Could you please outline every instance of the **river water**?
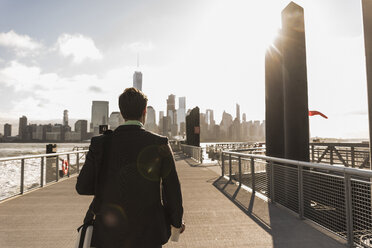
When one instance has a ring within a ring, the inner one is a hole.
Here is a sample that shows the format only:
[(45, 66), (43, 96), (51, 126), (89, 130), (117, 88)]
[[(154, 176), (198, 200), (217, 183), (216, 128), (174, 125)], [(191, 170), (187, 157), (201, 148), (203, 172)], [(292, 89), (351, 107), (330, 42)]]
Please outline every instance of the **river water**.
[[(21, 170), (21, 160), (14, 160), (12, 161), (0, 162), (0, 200), (4, 199), (17, 194), (20, 192)], [(46, 154), (46, 147), (47, 143), (0, 143), (0, 158), (21, 156), (42, 154)], [(25, 162), (24, 185), (24, 190), (26, 191), (40, 186), (41, 176), (41, 158), (36, 159), (26, 159)], [(57, 152), (61, 152), (72, 151), (74, 147), (88, 147), (90, 143), (57, 143)], [(76, 156), (72, 155), (70, 158), (74, 163), (76, 160)], [(84, 158), (80, 159), (80, 163), (83, 163)], [(67, 159), (67, 158), (61, 156), (61, 159)], [(46, 179), (44, 176), (44, 184)], [(44, 174), (45, 176), (45, 167), (44, 169)]]

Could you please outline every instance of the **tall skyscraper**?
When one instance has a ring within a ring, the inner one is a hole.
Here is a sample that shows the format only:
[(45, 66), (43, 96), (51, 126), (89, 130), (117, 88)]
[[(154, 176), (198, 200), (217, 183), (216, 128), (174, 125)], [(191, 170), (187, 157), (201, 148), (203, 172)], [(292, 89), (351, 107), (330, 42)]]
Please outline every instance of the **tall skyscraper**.
[(138, 89), (142, 91), (142, 73), (138, 71), (135, 71), (134, 75), (133, 76), (133, 87)]
[(147, 109), (147, 114), (145, 126), (145, 129), (150, 131), (153, 132), (157, 132), (156, 118), (156, 114), (155, 110), (152, 106), (148, 106)]
[(168, 96), (167, 103), (167, 115), (168, 117), (171, 112), (168, 111), (172, 110), (170, 111), (175, 111), (175, 95), (172, 94)]
[(102, 125), (108, 125), (109, 101), (93, 101), (92, 104), (92, 110), (91, 121), (90, 130), (95, 134), (93, 135), (98, 135), (99, 133), (99, 126)]
[(68, 116), (68, 110), (64, 110), (63, 115), (63, 126), (68, 126), (68, 121), (69, 123)]
[(236, 104), (236, 117), (240, 123), (240, 105), (238, 104)]
[(5, 138), (11, 136), (11, 132), (12, 126), (10, 124), (6, 123), (4, 126), (4, 136)]
[(87, 120), (78, 120), (75, 124), (75, 132), (80, 133), (81, 140), (83, 140), (87, 139), (87, 128), (88, 124)]
[(164, 122), (163, 124), (164, 111), (159, 111), (159, 124), (158, 126), (159, 134), (163, 134), (163, 130)]
[(22, 116), (19, 120), (19, 130), (18, 135), (21, 140), (24, 140), (26, 137), (27, 119), (27, 117), (26, 116)]
[[(177, 119), (175, 119), (175, 95), (172, 94), (168, 96), (167, 103), (167, 123), (166, 127), (167, 125), (168, 131), (171, 131), (172, 125), (176, 123), (177, 121)], [(163, 125), (165, 125), (164, 122)]]
[(152, 106), (148, 106), (147, 109), (147, 117), (146, 122), (150, 124), (156, 124), (156, 113), (153, 107)]
[(179, 97), (179, 107), (177, 111), (177, 123), (180, 128), (182, 122), (186, 123), (185, 122), (186, 114), (186, 97)]
[(112, 112), (110, 115), (109, 121), (110, 129), (113, 130), (117, 128), (119, 126), (123, 124), (124, 124), (124, 120), (120, 112)]
[(208, 125), (208, 129), (210, 129), (214, 127), (215, 123), (214, 118), (214, 114), (213, 110), (209, 109), (207, 109), (206, 112), (206, 121)]

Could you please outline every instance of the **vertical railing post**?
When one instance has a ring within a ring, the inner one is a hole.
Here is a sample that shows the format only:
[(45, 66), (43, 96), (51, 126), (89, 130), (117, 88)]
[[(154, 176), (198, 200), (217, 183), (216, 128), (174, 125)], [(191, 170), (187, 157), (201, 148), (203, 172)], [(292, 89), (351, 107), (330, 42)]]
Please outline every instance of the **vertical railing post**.
[(241, 160), (241, 156), (238, 156), (238, 162), (239, 176), (239, 186), (241, 186), (242, 182), (242, 175)]
[(351, 148), (351, 164), (354, 169), (355, 166), (355, 148), (353, 145)]
[(269, 162), (270, 170), (270, 188), (271, 194), (270, 192), (271, 199), (271, 203), (275, 203), (275, 195), (274, 178), (274, 165), (273, 161), (271, 161)]
[(57, 154), (56, 159), (56, 182), (58, 182), (59, 178), (59, 157)]
[(23, 194), (24, 192), (24, 168), (25, 170), (24, 166), (25, 167), (24, 163), (24, 159), (21, 159), (21, 176), (20, 185), (21, 183), (20, 188), (20, 194)]
[(43, 187), (44, 185), (44, 157), (41, 157), (41, 170), (40, 183), (40, 187)]
[(344, 181), (345, 201), (345, 205), (346, 219), (347, 237), (348, 245), (349, 247), (353, 247), (354, 238), (353, 229), (353, 225), (352, 206), (352, 201), (351, 184), (350, 175), (345, 173), (344, 176)]
[(223, 177), (225, 175), (224, 170), (225, 170), (224, 159), (224, 153), (225, 152), (221, 151), (221, 171), (222, 169), (221, 176)]
[(229, 181), (233, 180), (232, 179), (232, 163), (231, 154), (229, 154)]
[(300, 165), (298, 165), (298, 195), (299, 213), (299, 217), (300, 219), (304, 219), (304, 202), (303, 195), (304, 197), (303, 190), (303, 167)]
[(311, 145), (311, 162), (314, 162), (315, 153), (314, 155), (315, 151), (314, 152), (315, 148), (314, 145)]
[(71, 168), (70, 159), (70, 154), (67, 154), (67, 163), (68, 165), (67, 176), (70, 177), (70, 166)]
[(77, 170), (78, 175), (80, 171), (80, 164), (79, 153), (77, 153), (76, 156), (76, 160)]
[(255, 193), (255, 188), (256, 190), (255, 183), (255, 167), (254, 169), (255, 165), (254, 159), (255, 158), (251, 157), (250, 165), (251, 167), (252, 183), (252, 193)]
[(333, 157), (333, 153), (334, 147), (333, 146), (329, 146), (330, 150), (330, 164), (333, 165), (334, 164)]

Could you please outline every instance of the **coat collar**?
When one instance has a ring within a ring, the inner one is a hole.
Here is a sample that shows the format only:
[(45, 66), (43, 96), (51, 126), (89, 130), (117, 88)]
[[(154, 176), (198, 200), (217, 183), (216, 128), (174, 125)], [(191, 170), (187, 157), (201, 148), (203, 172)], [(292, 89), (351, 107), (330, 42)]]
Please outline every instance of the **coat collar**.
[(130, 131), (139, 130), (145, 130), (144, 128), (138, 125), (134, 124), (135, 125), (120, 125), (120, 126), (116, 128), (114, 132)]

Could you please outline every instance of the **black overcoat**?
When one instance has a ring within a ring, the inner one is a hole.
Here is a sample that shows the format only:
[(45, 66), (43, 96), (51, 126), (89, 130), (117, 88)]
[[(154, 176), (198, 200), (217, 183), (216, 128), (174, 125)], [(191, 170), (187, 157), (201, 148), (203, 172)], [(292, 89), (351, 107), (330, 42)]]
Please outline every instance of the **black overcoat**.
[(167, 138), (147, 131), (138, 125), (121, 125), (112, 134), (99, 136), (92, 138), (86, 160), (77, 180), (76, 189), (79, 194), (86, 195), (95, 195), (93, 202), (90, 206), (84, 221), (90, 221), (96, 214), (92, 242), (92, 246), (103, 248), (148, 248), (166, 243), (170, 236), (170, 224), (176, 227), (181, 227), (183, 211), (180, 185), (172, 152)]

